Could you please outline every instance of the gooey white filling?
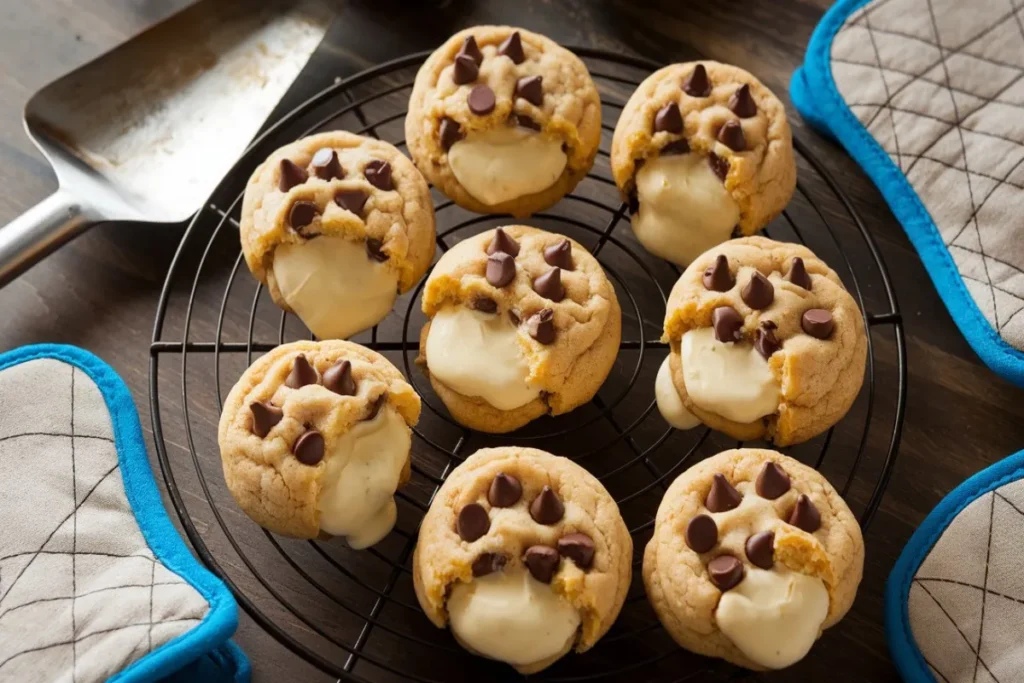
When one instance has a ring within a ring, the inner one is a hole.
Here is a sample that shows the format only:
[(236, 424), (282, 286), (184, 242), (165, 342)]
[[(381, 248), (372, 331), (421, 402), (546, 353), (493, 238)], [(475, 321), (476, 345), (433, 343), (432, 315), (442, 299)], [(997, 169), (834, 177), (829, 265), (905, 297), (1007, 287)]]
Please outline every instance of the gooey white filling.
[(701, 328), (688, 331), (682, 337), (680, 350), (686, 391), (692, 401), (699, 407), (738, 423), (749, 423), (779, 410), (780, 387), (767, 362), (748, 341), (723, 343), (716, 339), (712, 328)]
[(685, 407), (672, 380), (669, 359), (667, 356), (658, 370), (655, 385), (655, 392), (657, 404), (659, 411), (668, 424), (677, 429), (684, 430), (691, 429), (701, 424), (700, 420)]
[(468, 133), (466, 137), (452, 145), (448, 152), (448, 162), (457, 180), (468, 193), (484, 204), (495, 205), (544, 190), (552, 185), (562, 174), (567, 163), (567, 158), (561, 147), (561, 142), (553, 137), (518, 126), (504, 126), (496, 129)]

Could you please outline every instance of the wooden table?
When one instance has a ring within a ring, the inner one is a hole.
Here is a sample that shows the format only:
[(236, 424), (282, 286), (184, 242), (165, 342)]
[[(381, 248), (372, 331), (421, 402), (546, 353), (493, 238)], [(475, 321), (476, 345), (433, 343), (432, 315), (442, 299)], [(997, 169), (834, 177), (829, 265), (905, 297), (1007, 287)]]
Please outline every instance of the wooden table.
[[(945, 493), (972, 473), (1024, 446), (1024, 393), (991, 373), (975, 356), (954, 326), (912, 247), (875, 188), (840, 149), (812, 133), (790, 107), (795, 132), (824, 160), (867, 222), (890, 268), (906, 327), (909, 362), (909, 400), (899, 458), (886, 498), (866, 537), (868, 552), (865, 579), (853, 612), (798, 669), (769, 676), (765, 680), (803, 680), (827, 676), (836, 681), (898, 680), (884, 644), (881, 599), (884, 581), (900, 549), (920, 521)], [(789, 75), (800, 64), (809, 35), (828, 3), (824, 0), (781, 0), (771, 3), (659, 2), (641, 11), (631, 3), (462, 1), (422, 3), (418, 12), (404, 4), (377, 0), (339, 8), (345, 15), (344, 27), (333, 32), (332, 54), (342, 75), (410, 51), (430, 48), (458, 28), (478, 23), (517, 23), (568, 43), (591, 45), (668, 62), (703, 56), (737, 64), (753, 72), (785, 99)], [(148, 409), (148, 350), (157, 296), (182, 230), (110, 224), (91, 231), (0, 291), (0, 349), (38, 342), (66, 342), (86, 347), (114, 365), (134, 392), (147, 436), (152, 439)], [(5, 3), (0, 12), (0, 174), (6, 190), (0, 194), (0, 222), (10, 219), (55, 189), (55, 178), (20, 128), (21, 108), (34, 90), (188, 3), (183, 0), (36, 0)], [(252, 657), (256, 681), (332, 680), (279, 645), (243, 614), (237, 640)]]

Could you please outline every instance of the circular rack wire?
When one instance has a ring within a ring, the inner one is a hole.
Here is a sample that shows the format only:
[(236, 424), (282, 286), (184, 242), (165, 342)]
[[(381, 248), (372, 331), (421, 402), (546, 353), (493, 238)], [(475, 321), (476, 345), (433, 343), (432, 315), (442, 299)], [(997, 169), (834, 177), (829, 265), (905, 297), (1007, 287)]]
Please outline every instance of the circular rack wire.
[[(409, 566), (418, 523), (437, 489), (454, 467), (478, 447), (502, 444), (536, 445), (576, 460), (592, 471), (615, 496), (634, 538), (634, 578), (624, 609), (612, 630), (588, 654), (570, 655), (534, 679), (556, 681), (675, 680), (731, 680), (752, 674), (687, 653), (670, 641), (646, 601), (639, 569), (658, 503), (669, 482), (695, 460), (739, 444), (705, 428), (682, 432), (667, 427), (655, 408), (653, 378), (668, 349), (659, 339), (666, 294), (680, 270), (645, 253), (628, 230), (628, 210), (611, 181), (607, 150), (617, 116), (633, 88), (659, 64), (593, 49), (572, 48), (585, 60), (601, 92), (605, 135), (595, 168), (573, 193), (549, 211), (522, 222), (565, 233), (591, 249), (611, 277), (623, 309), (623, 343), (610, 378), (591, 404), (556, 418), (545, 418), (502, 438), (473, 432), (455, 424), (416, 367), (422, 284), (398, 300), (392, 317), (355, 340), (383, 353), (402, 369), (424, 399), (423, 417), (415, 430), (412, 479), (398, 494), (399, 521), (391, 535), (375, 547), (356, 553), (339, 541), (300, 541), (273, 536), (247, 519), (234, 504), (224, 485), (217, 445), (217, 421), (226, 392), (255, 356), (287, 341), (310, 336), (300, 322), (275, 308), (263, 288), (245, 274), (236, 231), (242, 195), (251, 170), (274, 148), (313, 132), (341, 128), (387, 140), (402, 149), (405, 108), (416, 70), (427, 54), (409, 55), (335, 82), (271, 125), (250, 147), (189, 225), (169, 269), (157, 310), (150, 356), (150, 403), (155, 445), (168, 492), (188, 538), (203, 562), (227, 582), (242, 608), (275, 639), (320, 670), (346, 681), (463, 681), (519, 679), (509, 667), (467, 655), (444, 630), (434, 628), (418, 608)], [(851, 413), (827, 434), (785, 452), (826, 472), (867, 528), (880, 503), (898, 452), (906, 398), (906, 352), (901, 318), (885, 264), (868, 230), (825, 166), (796, 138), (800, 183), (790, 208), (765, 231), (775, 239), (804, 242), (835, 267), (859, 303), (869, 334), (867, 380)], [(435, 192), (439, 253), (465, 237), (512, 221), (508, 217), (469, 215)]]

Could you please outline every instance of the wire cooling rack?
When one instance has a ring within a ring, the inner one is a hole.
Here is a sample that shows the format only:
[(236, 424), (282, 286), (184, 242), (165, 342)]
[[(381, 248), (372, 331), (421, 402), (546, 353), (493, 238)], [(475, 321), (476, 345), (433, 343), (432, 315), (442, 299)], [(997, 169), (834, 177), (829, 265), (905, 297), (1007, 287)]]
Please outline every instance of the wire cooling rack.
[[(281, 118), (251, 146), (189, 225), (169, 270), (156, 314), (150, 359), (150, 399), (155, 445), (169, 494), (187, 535), (202, 560), (228, 583), (242, 608), (275, 639), (316, 667), (344, 681), (502, 681), (519, 679), (509, 667), (467, 655), (446, 632), (433, 627), (419, 609), (412, 588), (410, 561), (419, 522), (438, 486), (465, 457), (481, 447), (503, 444), (534, 445), (579, 461), (600, 479), (616, 499), (634, 538), (634, 578), (625, 607), (611, 632), (586, 655), (570, 655), (534, 679), (550, 681), (619, 681), (733, 680), (753, 674), (681, 651), (664, 632), (646, 601), (639, 569), (657, 506), (668, 484), (692, 462), (738, 444), (704, 428), (682, 433), (666, 426), (655, 408), (654, 377), (669, 349), (659, 341), (666, 296), (680, 270), (647, 254), (634, 239), (610, 173), (608, 151), (616, 119), (630, 93), (658, 64), (578, 47), (601, 92), (604, 122), (602, 148), (594, 169), (575, 191), (552, 209), (523, 222), (571, 236), (593, 252), (610, 276), (623, 308), (623, 342), (614, 370), (594, 401), (569, 414), (538, 420), (516, 433), (499, 437), (473, 432), (455, 424), (414, 364), (421, 325), (420, 296), (423, 285), (400, 297), (391, 316), (355, 340), (381, 352), (404, 371), (424, 400), (423, 418), (414, 433), (412, 479), (398, 494), (399, 518), (394, 532), (376, 547), (357, 553), (340, 541), (299, 541), (274, 536), (253, 524), (235, 506), (224, 484), (215, 434), (223, 397), (247, 366), (262, 352), (310, 334), (297, 319), (278, 310), (261, 287), (245, 271), (236, 233), (242, 195), (249, 174), (272, 150), (305, 134), (341, 128), (384, 139), (404, 150), (403, 123), (415, 72), (427, 54), (410, 55), (338, 81)], [(867, 527), (881, 502), (899, 447), (906, 395), (905, 345), (901, 318), (885, 264), (869, 231), (829, 172), (797, 138), (799, 184), (791, 207), (765, 231), (774, 239), (803, 242), (836, 268), (860, 305), (870, 337), (865, 387), (848, 416), (824, 435), (785, 452), (824, 471)], [(469, 214), (435, 191), (439, 255), (460, 240), (513, 219)]]

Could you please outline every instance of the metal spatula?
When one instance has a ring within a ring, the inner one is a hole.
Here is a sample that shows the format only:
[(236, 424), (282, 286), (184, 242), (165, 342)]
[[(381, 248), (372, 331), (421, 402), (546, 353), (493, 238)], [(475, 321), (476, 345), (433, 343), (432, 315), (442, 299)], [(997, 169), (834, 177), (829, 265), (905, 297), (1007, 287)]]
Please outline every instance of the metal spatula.
[(331, 15), (324, 3), (314, 0), (271, 1), (205, 0), (186, 9), (77, 70), (42, 88), (27, 104), (24, 117), (27, 132), (52, 165), (59, 181), (59, 190), (0, 230), (0, 287), (94, 223), (113, 219), (177, 223), (192, 215), (247, 146), (323, 38)]

